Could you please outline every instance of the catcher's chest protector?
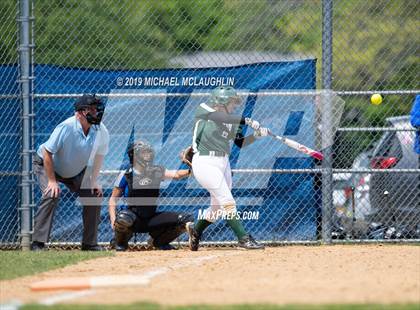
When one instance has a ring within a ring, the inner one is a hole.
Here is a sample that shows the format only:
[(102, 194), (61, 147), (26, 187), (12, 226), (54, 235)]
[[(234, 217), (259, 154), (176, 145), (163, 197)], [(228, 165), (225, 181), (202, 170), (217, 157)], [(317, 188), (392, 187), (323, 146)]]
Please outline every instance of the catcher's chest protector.
[[(140, 174), (134, 173), (132, 169), (128, 170), (125, 174), (128, 186), (128, 197), (143, 197), (147, 198), (152, 201), (147, 205), (156, 204), (156, 201), (159, 195), (160, 184), (164, 174), (164, 169), (159, 166), (153, 166), (147, 167), (144, 172)], [(155, 197), (154, 201), (150, 199)]]

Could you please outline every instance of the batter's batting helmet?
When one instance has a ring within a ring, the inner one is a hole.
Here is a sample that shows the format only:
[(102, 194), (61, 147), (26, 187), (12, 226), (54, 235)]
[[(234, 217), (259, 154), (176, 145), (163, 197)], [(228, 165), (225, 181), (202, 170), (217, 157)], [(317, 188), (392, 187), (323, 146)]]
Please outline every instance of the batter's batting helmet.
[(212, 91), (210, 101), (211, 104), (227, 105), (231, 102), (233, 102), (239, 105), (241, 101), (239, 96), (238, 96), (236, 91), (233, 87), (229, 86), (219, 86)]
[(95, 125), (99, 125), (102, 119), (104, 113), (105, 107), (101, 99), (97, 97), (93, 94), (93, 95), (86, 94), (78, 98), (74, 104), (74, 107), (75, 111), (81, 111), (93, 106), (96, 106), (97, 113), (95, 117), (89, 113), (86, 116), (87, 121), (91, 124)]
[(141, 165), (146, 166), (153, 163), (155, 153), (152, 147), (152, 146), (145, 142), (140, 140), (138, 140), (134, 142), (128, 147), (127, 155), (128, 154), (130, 161), (131, 165), (135, 161)]

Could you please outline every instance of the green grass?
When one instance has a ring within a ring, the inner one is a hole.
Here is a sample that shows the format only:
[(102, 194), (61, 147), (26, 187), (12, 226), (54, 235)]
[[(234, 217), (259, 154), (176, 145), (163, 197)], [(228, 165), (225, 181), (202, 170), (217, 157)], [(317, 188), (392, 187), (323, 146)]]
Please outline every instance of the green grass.
[(74, 264), (80, 261), (113, 255), (113, 252), (83, 252), (79, 250), (77, 251), (59, 251), (49, 250), (51, 251), (37, 252), (7, 251), (0, 251), (0, 280), (5, 280), (33, 274), (63, 267), (67, 265)]
[[(419, 310), (419, 304), (403, 304), (381, 305), (374, 304), (358, 305), (288, 305), (280, 306), (259, 304), (251, 305), (209, 306), (202, 305), (186, 306), (160, 306), (155, 304), (141, 303), (137, 303), (129, 305), (56, 305), (47, 307), (50, 310), (111, 310), (133, 310), (137, 309), (148, 310), (188, 310), (186, 309), (195, 310), (249, 310), (253, 309), (264, 310), (339, 310)], [(45, 306), (39, 305), (27, 305), (18, 309), (23, 310), (32, 310), (45, 309)]]

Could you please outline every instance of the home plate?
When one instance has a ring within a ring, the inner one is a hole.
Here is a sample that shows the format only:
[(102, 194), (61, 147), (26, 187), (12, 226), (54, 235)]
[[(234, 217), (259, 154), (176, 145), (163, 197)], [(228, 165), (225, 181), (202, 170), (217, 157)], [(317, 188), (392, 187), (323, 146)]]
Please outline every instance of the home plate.
[(115, 287), (130, 286), (138, 286), (147, 285), (153, 277), (163, 274), (167, 272), (167, 267), (154, 270), (142, 274), (134, 275), (111, 275), (107, 276), (85, 277), (55, 278), (32, 283), (29, 288), (33, 291), (62, 290), (81, 290), (95, 288)]

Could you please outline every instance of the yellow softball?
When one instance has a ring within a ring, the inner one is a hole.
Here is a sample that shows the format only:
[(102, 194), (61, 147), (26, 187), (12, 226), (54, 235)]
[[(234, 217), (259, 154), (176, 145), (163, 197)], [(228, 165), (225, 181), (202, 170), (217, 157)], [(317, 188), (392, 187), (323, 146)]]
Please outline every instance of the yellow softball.
[(378, 105), (382, 103), (382, 96), (379, 94), (373, 94), (371, 97), (371, 104), (376, 105)]

